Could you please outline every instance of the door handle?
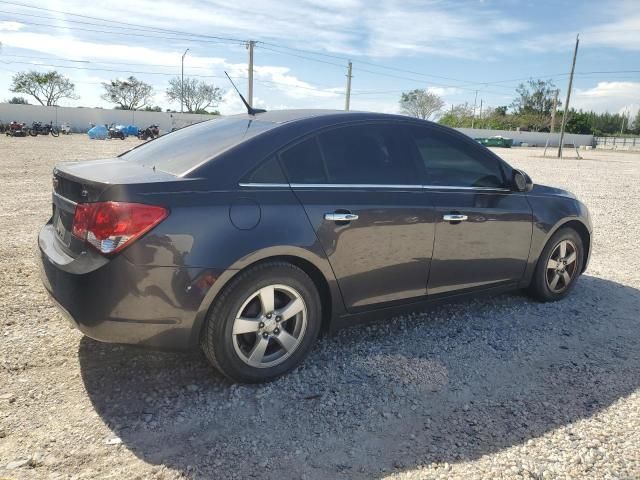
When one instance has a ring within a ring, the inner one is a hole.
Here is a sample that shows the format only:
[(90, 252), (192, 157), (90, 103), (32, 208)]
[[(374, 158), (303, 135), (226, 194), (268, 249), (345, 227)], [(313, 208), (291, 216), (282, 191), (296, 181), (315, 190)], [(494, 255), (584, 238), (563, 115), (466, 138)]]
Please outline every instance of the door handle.
[(351, 213), (339, 213), (333, 212), (335, 213), (325, 213), (324, 218), (329, 221), (344, 222), (348, 222), (359, 219), (359, 215)]
[(459, 222), (468, 220), (468, 218), (466, 215), (458, 214), (446, 214), (443, 216), (443, 220), (449, 222)]

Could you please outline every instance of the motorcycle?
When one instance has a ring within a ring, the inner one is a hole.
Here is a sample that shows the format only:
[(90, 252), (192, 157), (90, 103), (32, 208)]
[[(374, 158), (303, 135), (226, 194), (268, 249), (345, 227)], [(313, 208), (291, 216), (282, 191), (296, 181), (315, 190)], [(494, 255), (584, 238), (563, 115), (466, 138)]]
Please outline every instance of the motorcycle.
[(59, 137), (59, 132), (58, 128), (53, 126), (52, 122), (43, 125), (42, 122), (33, 122), (31, 129), (29, 130), (29, 134), (34, 137), (38, 135), (45, 135), (45, 136), (50, 134), (55, 137)]
[(113, 139), (118, 138), (122, 140), (125, 140), (126, 135), (125, 134), (122, 126), (117, 126), (113, 124), (109, 127), (108, 132), (108, 138)]
[(144, 129), (140, 129), (138, 133), (138, 138), (141, 140), (145, 140), (157, 138), (159, 135), (159, 126), (157, 125), (150, 125), (150, 126)]
[(61, 125), (60, 132), (61, 133), (64, 135), (69, 135), (72, 133), (71, 130), (71, 126), (67, 123), (66, 122)]
[(19, 137), (26, 137), (28, 130), (25, 123), (20, 123), (13, 120), (8, 126), (5, 132), (6, 136)]

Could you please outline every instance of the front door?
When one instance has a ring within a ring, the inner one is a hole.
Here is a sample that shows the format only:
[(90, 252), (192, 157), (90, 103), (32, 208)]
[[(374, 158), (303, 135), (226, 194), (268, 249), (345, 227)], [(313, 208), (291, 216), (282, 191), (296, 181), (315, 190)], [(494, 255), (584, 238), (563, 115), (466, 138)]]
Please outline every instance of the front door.
[(415, 160), (408, 146), (410, 140), (400, 128), (391, 124), (362, 124), (336, 128), (309, 138), (281, 153), (280, 157), (293, 190), (301, 202), (335, 273), (348, 311), (356, 311), (375, 304), (382, 304), (425, 296), (434, 236), (434, 211), (423, 191)]
[(525, 195), (511, 189), (500, 161), (487, 150), (469, 139), (436, 127), (415, 127), (412, 133), (426, 171), (425, 192), (434, 206), (437, 218), (434, 248), (428, 284), (428, 295), (435, 295), (489, 287), (518, 282), (522, 278), (528, 258), (532, 233), (532, 212)]

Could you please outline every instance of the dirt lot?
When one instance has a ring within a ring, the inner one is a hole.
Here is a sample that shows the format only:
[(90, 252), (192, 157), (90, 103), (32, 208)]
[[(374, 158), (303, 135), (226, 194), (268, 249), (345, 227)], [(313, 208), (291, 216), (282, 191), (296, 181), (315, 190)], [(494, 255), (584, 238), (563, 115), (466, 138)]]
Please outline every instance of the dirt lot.
[(96, 343), (70, 328), (46, 297), (37, 274), (36, 234), (50, 213), (51, 168), (58, 161), (103, 157), (119, 153), (138, 141), (91, 141), (80, 135), (68, 138), (0, 139), (0, 232), (0, 478), (302, 478), (313, 479), (340, 478), (640, 478), (640, 228), (637, 221), (640, 204), (640, 154), (584, 151), (584, 160), (545, 158), (535, 149), (500, 150), (506, 159), (527, 171), (535, 181), (572, 190), (590, 207), (596, 232), (590, 266), (570, 297), (556, 304), (537, 304), (518, 294), (458, 303), (378, 324), (350, 329), (320, 342), (302, 368), (268, 386), (230, 386), (210, 369), (200, 354), (161, 353)]

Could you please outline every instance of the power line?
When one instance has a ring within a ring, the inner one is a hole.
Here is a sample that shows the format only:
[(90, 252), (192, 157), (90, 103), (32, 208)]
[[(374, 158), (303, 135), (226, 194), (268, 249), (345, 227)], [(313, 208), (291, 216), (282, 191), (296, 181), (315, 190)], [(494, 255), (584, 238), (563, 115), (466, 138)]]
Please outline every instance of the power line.
[(260, 49), (278, 53), (295, 57), (330, 65), (338, 67), (342, 69), (344, 68), (344, 65), (333, 62), (318, 59), (289, 52), (285, 52), (266, 47), (264, 47), (263, 42), (258, 42)]
[[(177, 65), (158, 64), (138, 63), (117, 62), (98, 60), (97, 59), (91, 60), (86, 60), (70, 59), (58, 57), (39, 57), (24, 55), (3, 54), (3, 57), (22, 58), (26, 58), (34, 60), (41, 60), (60, 61), (78, 63), (85, 63), (113, 65), (138, 66), (158, 67), (165, 68), (176, 68)], [(208, 67), (189, 66), (190, 69), (196, 69), (207, 70), (210, 68)]]
[[(48, 67), (78, 70), (101, 71), (119, 73), (157, 75), (164, 76), (178, 76), (177, 73), (158, 72), (109, 69), (94, 67), (61, 65), (53, 64), (35, 63), (16, 61), (0, 61), (5, 64), (20, 64), (44, 67)], [(269, 80), (256, 80), (256, 82), (277, 85), (295, 89), (310, 90), (326, 93), (337, 94), (344, 94), (337, 91), (315, 88), (311, 86), (295, 85)], [(190, 77), (203, 78), (227, 78), (220, 75), (209, 75), (191, 74)], [(233, 76), (232, 79), (246, 79), (249, 77), (243, 76)], [(87, 82), (77, 82), (80, 83), (89, 83)]]
[[(174, 40), (178, 40), (186, 42), (205, 44), (234, 44), (239, 45), (244, 44), (244, 41), (228, 40), (221, 41), (181, 37), (167, 37), (166, 34), (162, 35), (149, 35), (141, 33), (133, 33), (117, 31), (101, 30), (79, 27), (69, 27), (62, 25), (55, 25), (36, 22), (21, 21), (19, 22), (26, 25), (39, 26), (64, 30), (81, 31), (114, 35), (119, 35), (129, 37), (151, 38), (155, 39)], [(108, 28), (114, 28), (109, 26), (104, 26)]]
[(194, 35), (213, 39), (230, 41), (235, 42), (245, 42), (246, 40), (228, 37), (217, 36), (201, 34), (194, 34), (184, 31), (167, 29), (158, 27), (154, 27), (133, 23), (106, 19), (59, 10), (46, 8), (39, 6), (35, 6), (17, 2), (12, 2), (4, 0), (0, 0), (0, 3), (10, 5), (42, 11), (46, 11), (93, 20), (103, 22), (142, 28), (151, 31), (171, 33), (190, 36)]

